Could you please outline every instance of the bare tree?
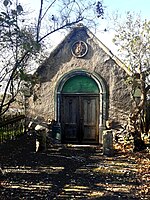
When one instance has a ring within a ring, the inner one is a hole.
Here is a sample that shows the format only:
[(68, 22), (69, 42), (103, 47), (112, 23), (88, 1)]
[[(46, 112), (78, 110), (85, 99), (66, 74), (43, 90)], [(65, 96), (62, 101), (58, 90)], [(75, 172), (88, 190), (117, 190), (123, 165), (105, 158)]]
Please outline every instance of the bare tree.
[[(28, 13), (26, 13), (23, 6), (17, 2), (18, 0), (13, 1), (11, 0), (3, 0), (0, 4), (1, 9), (0, 16), (0, 48), (1, 52), (0, 59), (0, 81), (3, 85), (4, 80), (6, 84), (5, 87), (3, 97), (0, 103), (0, 116), (4, 114), (8, 109), (11, 103), (15, 101), (16, 96), (20, 90), (20, 86), (22, 81), (30, 82), (32, 84), (32, 79), (28, 75), (29, 63), (33, 60), (39, 61), (39, 56), (40, 58), (44, 49), (44, 42), (50, 35), (63, 29), (66, 29), (71, 27), (77, 23), (84, 21), (87, 25), (91, 24), (92, 26), (98, 22), (98, 18), (103, 17), (104, 13), (103, 6), (101, 1), (95, 2), (90, 3), (90, 1), (76, 0), (58, 0), (48, 1), (40, 0), (40, 6), (38, 16), (34, 23), (30, 23), (30, 21), (28, 18)], [(11, 93), (11, 98), (6, 100), (7, 93)]]
[(134, 140), (135, 150), (140, 150), (145, 148), (144, 142), (142, 141), (141, 134), (147, 134), (150, 128), (150, 125), (148, 119), (148, 111), (146, 108), (148, 105), (150, 86), (150, 21), (145, 20), (143, 21), (139, 15), (135, 15), (128, 12), (125, 20), (122, 24), (118, 24), (117, 29), (117, 33), (114, 39), (115, 44), (119, 46), (119, 49), (122, 54), (122, 58), (132, 73), (132, 76), (128, 77), (127, 82), (128, 84), (132, 85), (131, 95), (133, 104), (132, 105), (131, 112), (129, 116), (128, 123), (128, 132), (132, 133)]

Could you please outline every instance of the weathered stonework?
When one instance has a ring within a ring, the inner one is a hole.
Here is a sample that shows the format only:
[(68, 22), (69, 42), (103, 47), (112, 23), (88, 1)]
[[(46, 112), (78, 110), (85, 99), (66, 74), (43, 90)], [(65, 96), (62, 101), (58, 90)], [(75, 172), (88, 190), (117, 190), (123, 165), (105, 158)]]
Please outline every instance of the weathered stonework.
[[(81, 71), (83, 70), (91, 74), (97, 74), (103, 82), (105, 86), (106, 90), (106, 111), (105, 120), (110, 119), (117, 123), (125, 123), (128, 114), (130, 109), (130, 98), (129, 89), (125, 83), (126, 76), (131, 74), (128, 70), (119, 59), (118, 59), (85, 27), (75, 27), (71, 32), (57, 48), (53, 51), (48, 59), (38, 68), (36, 73), (38, 74), (40, 82), (39, 84), (35, 85), (33, 95), (29, 99), (29, 108), (28, 112), (32, 117), (39, 116), (44, 117), (46, 121), (49, 119), (57, 119), (56, 107), (57, 95), (56, 95), (59, 82), (65, 74), (68, 74), (75, 70), (77, 71)], [(76, 41), (84, 41), (88, 46), (88, 51), (86, 55), (82, 58), (78, 58), (72, 55), (71, 50), (72, 45)]]

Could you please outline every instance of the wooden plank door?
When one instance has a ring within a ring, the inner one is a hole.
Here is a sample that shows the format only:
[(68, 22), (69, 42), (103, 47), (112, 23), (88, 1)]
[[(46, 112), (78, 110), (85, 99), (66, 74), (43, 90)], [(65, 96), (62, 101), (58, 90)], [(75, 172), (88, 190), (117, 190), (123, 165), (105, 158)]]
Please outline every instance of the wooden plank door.
[(85, 96), (83, 97), (82, 98), (82, 104), (81, 109), (82, 107), (81, 114), (81, 115), (83, 119), (83, 126), (82, 124), (83, 130), (83, 143), (98, 143), (98, 135), (99, 117), (99, 100), (98, 96)]
[(98, 126), (99, 122), (98, 118), (99, 114), (99, 100), (98, 96), (72, 95), (62, 95), (61, 110), (61, 116), (62, 136), (62, 142), (67, 143), (78, 143), (82, 144), (89, 143), (98, 143)]
[(66, 143), (69, 142), (73, 142), (77, 143), (77, 136), (79, 124), (78, 126), (79, 107), (79, 103), (78, 96), (62, 95), (61, 110), (61, 117), (62, 135), (62, 142)]

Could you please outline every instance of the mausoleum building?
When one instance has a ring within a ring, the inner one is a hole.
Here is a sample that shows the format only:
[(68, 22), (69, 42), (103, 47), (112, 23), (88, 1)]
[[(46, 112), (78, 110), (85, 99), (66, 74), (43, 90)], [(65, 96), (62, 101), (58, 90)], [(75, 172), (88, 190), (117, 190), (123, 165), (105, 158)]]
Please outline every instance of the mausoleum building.
[(106, 121), (110, 120), (115, 124), (125, 124), (130, 110), (130, 94), (129, 89), (125, 82), (126, 78), (130, 73), (126, 66), (97, 38), (87, 27), (81, 25), (73, 28), (65, 38), (51, 53), (48, 59), (45, 60), (42, 65), (38, 67), (36, 73), (39, 79), (39, 81), (34, 87), (32, 96), (29, 99), (29, 105), (28, 114), (33, 118), (37, 116), (43, 117), (45, 121), (52, 120), (54, 119), (60, 126), (60, 138), (63, 143), (99, 144), (102, 140), (102, 132), (106, 127)]

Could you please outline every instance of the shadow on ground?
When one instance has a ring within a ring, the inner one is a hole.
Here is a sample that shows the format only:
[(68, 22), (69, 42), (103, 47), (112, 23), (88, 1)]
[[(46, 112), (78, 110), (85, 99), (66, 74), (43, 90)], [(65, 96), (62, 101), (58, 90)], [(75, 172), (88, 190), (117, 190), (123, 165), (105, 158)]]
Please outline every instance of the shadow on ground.
[(28, 136), (24, 136), (14, 141), (10, 141), (5, 144), (1, 145), (1, 161), (4, 168), (3, 185), (2, 183), (0, 198), (2, 200), (9, 199), (42, 199), (46, 200), (61, 199), (69, 200), (74, 199), (95, 199), (122, 200), (141, 199), (138, 194), (138, 188), (140, 184), (136, 178), (136, 164), (133, 160), (129, 159), (123, 155), (111, 157), (107, 157), (103, 156), (101, 146), (87, 146), (65, 145), (56, 144), (54, 145), (48, 145), (47, 151), (40, 153), (34, 153), (34, 139)]

